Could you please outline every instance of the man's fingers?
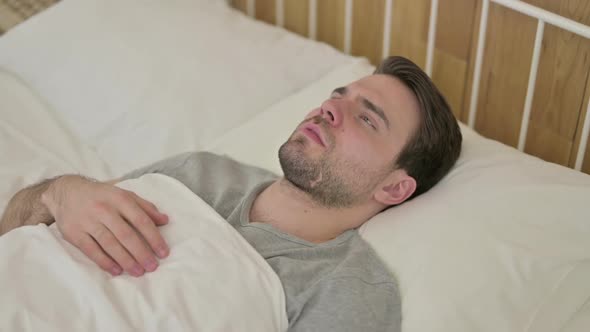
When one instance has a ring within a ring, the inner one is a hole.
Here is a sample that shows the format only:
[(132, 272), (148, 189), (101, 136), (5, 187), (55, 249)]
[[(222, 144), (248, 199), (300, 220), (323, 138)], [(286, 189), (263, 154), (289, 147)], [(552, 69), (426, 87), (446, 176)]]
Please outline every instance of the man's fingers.
[(101, 268), (105, 271), (111, 273), (114, 277), (122, 273), (122, 268), (104, 252), (91, 236), (85, 233), (77, 234), (78, 238), (74, 243), (78, 249), (79, 249), (88, 257), (94, 262)]
[(169, 220), (167, 215), (160, 212), (154, 204), (144, 199), (137, 195), (138, 194), (132, 193), (137, 203), (148, 215), (156, 225), (161, 226), (167, 224)]
[[(89, 233), (109, 256), (115, 261), (126, 271), (130, 274), (137, 277), (144, 274), (144, 268), (132, 257), (119, 240), (106, 226), (99, 222), (95, 224), (95, 226), (90, 233)], [(125, 222), (121, 220), (122, 223), (129, 227)]]
[[(126, 204), (120, 208), (125, 218), (143, 237), (158, 257), (163, 258), (167, 256), (169, 252), (169, 248), (164, 239), (148, 214), (143, 208), (143, 207), (139, 202), (135, 204)], [(142, 200), (138, 195), (137, 199)], [(152, 204), (146, 201), (147, 205)]]
[[(121, 220), (121, 217), (117, 216), (117, 218), (113, 218), (105, 219), (104, 222), (107, 227), (128, 252), (142, 266), (144, 270), (151, 272), (157, 268), (158, 264), (153, 252), (143, 240), (137, 230), (133, 228), (129, 223)], [(147, 224), (153, 228), (156, 227), (149, 221), (143, 221)]]

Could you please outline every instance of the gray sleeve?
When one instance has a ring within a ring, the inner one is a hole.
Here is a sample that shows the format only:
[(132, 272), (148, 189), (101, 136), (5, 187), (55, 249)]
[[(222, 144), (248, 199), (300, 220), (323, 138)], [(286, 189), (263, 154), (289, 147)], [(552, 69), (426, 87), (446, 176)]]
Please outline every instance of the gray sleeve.
[(151, 164), (131, 171), (123, 175), (120, 179), (121, 181), (138, 178), (145, 174), (156, 173), (167, 175), (174, 173), (181, 166), (185, 163), (188, 158), (195, 154), (200, 154), (197, 152), (184, 152), (159, 161), (155, 162)]
[(309, 331), (328, 332), (334, 331), (343, 332), (348, 331), (352, 332), (362, 331), (373, 332), (382, 331), (397, 332), (401, 331), (401, 301), (396, 286), (392, 283), (369, 284), (360, 279), (353, 277), (345, 277), (321, 281), (322, 285), (318, 285), (318, 290), (304, 305), (302, 310), (297, 318), (290, 322), (289, 332)]
[(127, 173), (123, 176), (122, 180), (136, 178), (149, 173), (160, 173), (174, 178), (181, 182), (215, 209), (222, 217), (227, 218), (244, 196), (257, 185), (264, 181), (270, 180), (277, 177), (272, 173), (260, 168), (240, 163), (228, 157), (206, 152), (186, 152)]

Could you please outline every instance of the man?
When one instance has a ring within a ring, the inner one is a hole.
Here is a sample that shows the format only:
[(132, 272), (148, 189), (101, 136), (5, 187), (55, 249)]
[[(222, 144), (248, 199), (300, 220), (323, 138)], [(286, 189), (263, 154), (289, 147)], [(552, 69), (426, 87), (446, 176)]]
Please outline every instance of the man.
[(401, 57), (389, 57), (382, 62), (374, 74), (334, 90), (328, 99), (309, 113), (279, 150), (279, 158), (285, 177), (279, 178), (269, 172), (208, 153), (185, 153), (132, 172), (118, 180), (100, 183), (75, 175), (61, 176), (21, 190), (10, 201), (0, 225), (0, 234), (19, 226), (56, 222), (65, 239), (75, 245), (104, 270), (116, 275), (124, 271), (135, 276), (154, 271), (158, 264), (155, 257), (164, 258), (170, 251), (156, 227), (168, 223), (168, 218), (153, 205), (134, 194), (113, 186), (118, 181), (156, 172), (176, 178), (196, 193), (237, 229), (267, 261), (281, 279), (285, 291), (290, 331), (399, 331), (401, 327), (401, 307), (398, 287), (394, 278), (367, 243), (362, 240), (356, 229), (373, 216), (386, 209), (400, 204), (427, 191), (447, 173), (459, 156), (462, 137), (456, 121), (446, 101), (424, 72), (409, 60)]

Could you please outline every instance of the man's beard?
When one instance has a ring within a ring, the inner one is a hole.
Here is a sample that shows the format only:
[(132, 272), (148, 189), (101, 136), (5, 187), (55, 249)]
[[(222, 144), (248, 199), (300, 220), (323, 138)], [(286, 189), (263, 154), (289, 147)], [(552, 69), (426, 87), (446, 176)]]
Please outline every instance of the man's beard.
[(354, 206), (366, 200), (371, 191), (383, 177), (377, 177), (374, 171), (368, 171), (360, 165), (355, 165), (351, 162), (337, 158), (334, 153), (334, 141), (327, 131), (325, 120), (320, 118), (314, 117), (311, 121), (321, 126), (325, 134), (326, 148), (322, 156), (316, 160), (305, 154), (305, 145), (312, 144), (309, 139), (299, 136), (290, 138), (279, 148), (279, 159), (285, 178), (302, 191), (308, 193), (314, 201), (322, 206), (332, 208), (341, 208)]

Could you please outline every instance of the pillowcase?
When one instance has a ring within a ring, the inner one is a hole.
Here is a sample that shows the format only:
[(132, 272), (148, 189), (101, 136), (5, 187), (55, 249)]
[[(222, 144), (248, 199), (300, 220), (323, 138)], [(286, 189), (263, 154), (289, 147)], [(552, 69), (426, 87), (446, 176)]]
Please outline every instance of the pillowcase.
[[(256, 21), (229, 7), (226, 1), (210, 0), (64, 0), (11, 30), (0, 38), (0, 66), (20, 77), (47, 103), (73, 133), (92, 148), (120, 174), (182, 151), (202, 149), (204, 145), (272, 104), (314, 81), (336, 67), (351, 62), (354, 58), (342, 54), (330, 46), (311, 41), (280, 28)], [(128, 158), (131, 150), (134, 157)]]
[[(408, 202), (377, 215), (359, 229), (360, 233), (374, 248), (399, 281), (402, 298), (404, 331), (491, 331), (540, 331), (575, 330), (589, 321), (590, 303), (590, 176), (524, 154), (512, 148), (483, 137), (461, 124), (464, 141), (462, 153), (456, 165), (440, 183), (428, 192)], [(335, 71), (303, 90), (277, 103), (245, 124), (233, 130), (210, 146), (211, 151), (227, 154), (235, 159), (262, 167), (281, 174), (277, 150), (308, 112), (322, 102), (334, 88), (350, 82), (372, 72), (372, 68), (365, 63), (358, 63)]]
[(402, 286), (405, 326), (408, 331), (555, 331), (563, 329), (569, 321), (585, 314), (578, 312), (590, 299), (590, 222), (590, 176), (523, 154), (517, 150), (480, 136), (463, 125), (464, 142), (462, 154), (456, 166), (439, 184), (426, 194), (377, 216), (360, 228), (361, 233), (375, 248), (397, 275)]

